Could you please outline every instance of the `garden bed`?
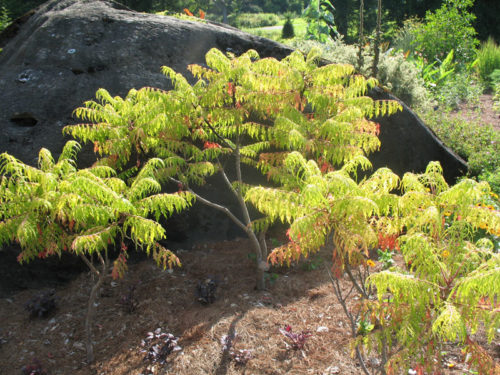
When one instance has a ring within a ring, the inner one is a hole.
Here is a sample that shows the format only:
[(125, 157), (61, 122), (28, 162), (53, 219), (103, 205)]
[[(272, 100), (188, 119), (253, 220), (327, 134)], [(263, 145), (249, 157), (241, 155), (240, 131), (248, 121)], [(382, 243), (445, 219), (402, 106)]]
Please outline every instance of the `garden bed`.
[[(279, 268), (271, 271), (268, 292), (259, 292), (254, 289), (254, 265), (250, 255), (251, 249), (247, 240), (237, 239), (233, 241), (201, 244), (188, 251), (179, 251), (183, 267), (169, 271), (160, 270), (151, 259), (131, 265), (123, 281), (115, 282), (108, 281), (102, 290), (94, 326), (96, 362), (91, 367), (86, 364), (83, 321), (90, 288), (93, 283), (88, 273), (83, 273), (74, 281), (56, 288), (58, 309), (45, 319), (31, 318), (24, 308), (26, 301), (42, 291), (27, 290), (3, 299), (0, 305), (1, 337), (3, 343), (0, 348), (0, 374), (21, 374), (22, 367), (31, 363), (34, 358), (39, 360), (48, 375), (63, 374), (83, 375), (98, 374), (114, 375), (167, 374), (362, 374), (361, 369), (349, 353), (350, 332), (341, 307), (336, 300), (321, 258), (317, 257), (290, 268)], [(169, 355), (165, 366), (144, 360), (145, 354), (140, 352), (142, 339), (158, 328), (179, 337), (178, 343), (182, 349)], [(246, 365), (239, 364), (223, 351), (221, 340), (224, 335), (231, 335), (234, 331), (238, 335), (233, 350), (249, 349), (252, 357)], [(204, 305), (197, 300), (196, 291), (198, 283), (209, 277), (219, 281), (214, 304)], [(295, 350), (278, 330), (289, 324), (294, 332), (308, 330), (312, 333), (303, 350)], [(468, 373), (459, 353), (450, 345), (443, 363), (446, 373)], [(133, 295), (135, 310), (129, 314), (122, 302), (131, 287), (135, 287)], [(500, 360), (499, 342), (494, 342), (488, 349), (496, 360)], [(322, 254), (328, 260), (330, 254)]]

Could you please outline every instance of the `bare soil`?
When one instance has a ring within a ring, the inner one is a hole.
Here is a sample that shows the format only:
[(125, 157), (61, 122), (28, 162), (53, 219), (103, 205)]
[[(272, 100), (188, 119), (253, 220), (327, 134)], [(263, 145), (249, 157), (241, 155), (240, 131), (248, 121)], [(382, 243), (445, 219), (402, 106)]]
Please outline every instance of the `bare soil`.
[(461, 117), (468, 120), (474, 120), (479, 122), (479, 124), (484, 125), (488, 124), (493, 126), (497, 131), (500, 131), (500, 112), (495, 111), (493, 108), (493, 95), (489, 94), (482, 94), (479, 98), (478, 102), (463, 103), (458, 110), (454, 112), (454, 115)]

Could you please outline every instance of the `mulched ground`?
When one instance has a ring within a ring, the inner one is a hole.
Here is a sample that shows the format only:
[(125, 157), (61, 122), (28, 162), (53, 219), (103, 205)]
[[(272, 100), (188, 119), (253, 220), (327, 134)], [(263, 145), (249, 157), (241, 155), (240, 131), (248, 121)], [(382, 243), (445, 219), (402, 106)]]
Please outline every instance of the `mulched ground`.
[[(83, 273), (73, 281), (57, 287), (58, 309), (45, 319), (30, 318), (24, 307), (27, 300), (41, 291), (26, 290), (0, 300), (0, 336), (3, 343), (0, 347), (0, 374), (22, 374), (21, 369), (35, 359), (42, 364), (48, 375), (63, 374), (83, 375), (196, 374), (318, 374), (362, 374), (361, 370), (350, 354), (348, 327), (340, 305), (336, 301), (327, 275), (318, 256), (291, 268), (279, 268), (272, 271), (268, 291), (260, 292), (255, 290), (254, 269), (249, 243), (246, 239), (202, 244), (188, 251), (178, 252), (184, 266), (172, 271), (161, 271), (150, 259), (131, 265), (125, 279), (118, 282), (108, 281), (102, 290), (93, 327), (95, 344), (96, 362), (91, 367), (86, 364), (83, 323), (87, 300), (92, 282), (89, 273)], [(169, 355), (167, 364), (163, 365), (144, 360), (145, 354), (141, 352), (141, 340), (158, 328), (179, 338), (178, 343), (182, 349)], [(222, 350), (221, 338), (235, 333), (237, 337), (233, 350), (250, 350), (252, 358), (245, 365), (239, 364)], [(214, 304), (202, 305), (195, 294), (198, 282), (210, 278), (219, 281)], [(309, 330), (312, 334), (303, 350), (294, 350), (278, 329), (290, 325), (294, 332)], [(459, 352), (450, 347), (444, 364), (449, 374), (468, 374)], [(134, 286), (135, 311), (127, 314), (121, 301)], [(493, 353), (500, 343), (496, 341), (488, 349)], [(327, 260), (328, 254), (321, 254)]]

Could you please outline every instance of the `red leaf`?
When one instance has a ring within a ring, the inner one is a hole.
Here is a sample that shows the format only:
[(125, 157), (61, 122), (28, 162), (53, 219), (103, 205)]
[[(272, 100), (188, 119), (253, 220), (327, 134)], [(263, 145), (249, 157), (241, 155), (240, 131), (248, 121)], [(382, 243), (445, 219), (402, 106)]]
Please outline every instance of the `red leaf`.
[(200, 9), (199, 12), (199, 18), (201, 19), (205, 19), (205, 13), (204, 11)]
[(297, 109), (301, 108), (301, 97), (299, 93), (296, 93), (294, 97), (295, 104), (295, 108)]
[(221, 146), (217, 143), (206, 141), (205, 141), (204, 145), (204, 149), (221, 148)]
[(234, 94), (235, 90), (234, 86), (231, 81), (230, 83), (229, 81), (228, 86), (228, 87), (227, 91), (230, 96), (232, 96)]
[(189, 9), (185, 8), (182, 10), (184, 11), (186, 15), (190, 16), (194, 16), (193, 15), (190, 11)]
[(397, 249), (395, 250), (400, 250), (397, 240), (398, 236), (396, 235), (386, 235), (382, 233), (378, 233), (378, 245), (381, 250), (392, 250)]

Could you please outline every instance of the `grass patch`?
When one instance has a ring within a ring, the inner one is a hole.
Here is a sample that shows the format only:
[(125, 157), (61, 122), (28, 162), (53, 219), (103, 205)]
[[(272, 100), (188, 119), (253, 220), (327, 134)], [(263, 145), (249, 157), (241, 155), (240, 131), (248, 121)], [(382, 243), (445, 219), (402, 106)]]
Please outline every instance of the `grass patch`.
[(500, 46), (498, 46), (492, 38), (489, 38), (487, 42), (483, 43), (477, 53), (478, 60), (477, 67), (478, 72), (481, 80), (486, 87), (494, 88), (492, 85), (492, 80), (490, 76), (496, 69), (500, 69)]
[[(257, 36), (263, 37), (277, 41), (282, 41), (281, 37), (282, 33), (282, 28), (286, 20), (284, 19), (274, 25), (262, 27), (241, 27), (241, 30)], [(305, 38), (307, 27), (307, 20), (299, 17), (292, 19), (296, 39), (301, 39)]]

